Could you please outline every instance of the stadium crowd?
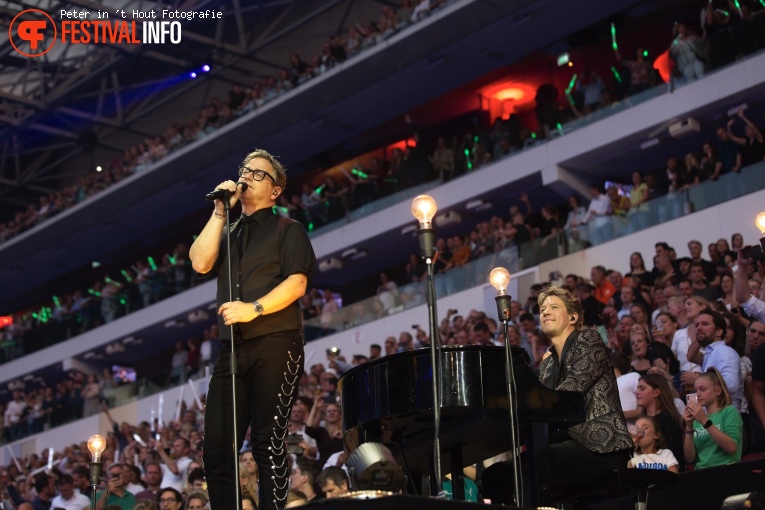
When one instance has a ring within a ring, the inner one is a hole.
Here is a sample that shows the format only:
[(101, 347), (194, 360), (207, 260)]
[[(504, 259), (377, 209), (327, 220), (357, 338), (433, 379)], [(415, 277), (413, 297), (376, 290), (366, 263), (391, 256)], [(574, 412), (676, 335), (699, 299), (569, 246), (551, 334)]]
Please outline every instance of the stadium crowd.
[[(656, 243), (652, 269), (647, 269), (642, 253), (634, 252), (622, 270), (594, 266), (590, 275), (558, 275), (561, 284), (576, 294), (584, 306), (586, 326), (597, 328), (611, 351), (627, 422), (638, 427), (634, 437), (656, 428), (681, 470), (693, 464), (698, 469), (731, 463), (765, 450), (762, 425), (765, 421), (765, 259), (756, 257), (751, 265), (743, 255), (744, 237), (735, 235), (708, 245), (705, 260), (701, 243), (690, 239), (686, 257), (664, 242)], [(103, 457), (109, 493), (90, 493), (85, 443), (74, 444), (52, 455), (54, 467), (48, 467), (48, 451), (23, 457), (0, 469), (4, 490), (0, 497), (8, 508), (87, 508), (93, 496), (101, 509), (204, 508), (208, 501), (201, 463), (203, 408), (184, 406), (177, 422), (117, 424), (109, 413), (114, 388), (120, 384), (108, 369), (101, 376), (73, 372), (55, 388), (27, 388), (22, 380), (13, 383), (12, 399), (2, 405), (2, 439), (9, 442), (102, 411), (113, 425)], [(696, 153), (670, 158), (665, 168), (634, 176), (630, 187), (592, 185), (589, 208), (572, 196), (567, 204), (545, 204), (538, 212), (524, 196), (505, 218), (500, 214), (451, 239), (440, 239), (436, 264), (441, 294), (455, 289), (448, 272), (472, 261), (536, 263), (622, 235), (683, 214), (682, 192), (702, 182), (741, 172), (742, 168), (765, 159), (761, 130), (741, 111)], [(447, 180), (510, 154), (535, 138), (514, 117), (496, 120), (489, 130), (473, 128), (453, 137), (437, 135), (433, 153), (422, 143), (373, 162), (342, 179), (326, 178), (318, 194), (310, 184), (282, 205), (280, 211), (313, 226), (343, 218), (350, 209), (390, 193), (435, 178)], [(333, 37), (309, 67), (294, 54), (291, 68), (245, 92), (234, 87), (229, 104), (210, 105), (200, 118), (127, 152), (119, 163), (72, 188), (44, 198), (10, 224), (0, 225), (1, 242), (158, 160), (174, 148), (170, 140), (193, 140), (249, 106), (254, 109), (288, 88), (296, 86), (339, 61), (341, 47), (347, 56), (400, 30), (402, 21), (417, 16), (417, 8), (405, 1), (398, 13), (386, 6), (379, 23), (354, 27), (345, 38)], [(1, 330), (6, 361), (60, 341), (191, 287), (193, 281), (184, 244), (178, 244), (172, 254), (163, 256), (159, 265), (138, 259), (118, 282), (108, 277), (43, 306), (42, 311), (19, 311), (12, 325)], [(305, 372), (290, 420), (293, 450), (290, 505), (348, 492), (351, 484), (344, 472), (337, 379), (352, 366), (382, 356), (429, 345), (428, 333), (419, 328), (387, 337), (367, 354), (355, 353), (349, 362), (337, 353)], [(425, 270), (416, 255), (395, 270), (397, 278), (382, 274), (372, 302), (343, 306), (341, 295), (329, 289), (312, 289), (300, 302), (305, 317), (317, 337), (384, 316), (399, 307), (418, 305), (422, 294), (399, 289), (421, 281)], [(532, 366), (538, 365), (550, 344), (540, 329), (536, 297), (547, 283), (533, 285), (527, 303), (513, 302), (507, 339), (493, 318), (475, 309), (464, 315), (450, 309), (440, 324), (439, 335), (443, 345), (515, 345), (527, 351)], [(214, 360), (217, 335), (211, 325), (201, 337), (178, 345), (166, 381), (180, 384)], [(610, 104), (582, 87), (603, 81), (592, 75), (574, 92), (572, 109), (539, 108), (540, 139), (559, 122)], [(750, 19), (752, 8), (725, 14), (702, 10), (702, 35), (724, 47), (736, 39), (725, 26)], [(245, 445), (240, 457), (245, 508), (257, 506), (257, 469)], [(684, 79), (699, 78), (698, 65), (688, 55), (675, 57)], [(634, 63), (622, 59), (630, 87), (640, 72), (640, 55)], [(689, 47), (707, 47), (678, 25), (676, 41), (690, 40)], [(712, 45), (708, 65), (729, 58)], [(603, 97), (619, 92), (600, 88)], [(664, 196), (661, 207), (651, 200)]]
[[(675, 23), (668, 50), (673, 64), (671, 73), (664, 78), (643, 45), (639, 45), (626, 59), (617, 49), (613, 76), (606, 81), (595, 70), (588, 70), (563, 93), (550, 83), (539, 86), (536, 95), (535, 123), (521, 123), (517, 117), (493, 125), (491, 135), (474, 132), (436, 140), (438, 149), (430, 162), (436, 175), (446, 180), (549, 137), (563, 134), (567, 122), (611, 107), (670, 78), (680, 81), (691, 81), (765, 46), (763, 31), (759, 29), (765, 8), (756, 1), (743, 1), (738, 9), (726, 1), (716, 0), (703, 5), (698, 23), (691, 19)], [(46, 220), (131, 175), (145, 170), (172, 152), (211, 133), (234, 119), (263, 105), (443, 8), (446, 0), (403, 0), (398, 10), (384, 5), (378, 20), (354, 24), (347, 32), (333, 35), (325, 42), (320, 53), (315, 53), (307, 63), (296, 53), (290, 54), (288, 66), (279, 69), (276, 75), (257, 79), (251, 86), (233, 85), (225, 100), (216, 97), (203, 108), (199, 116), (168, 127), (166, 131), (126, 150), (101, 171), (84, 175), (76, 183), (41, 197), (38, 204), (31, 203), (11, 220), (0, 223), (0, 243)], [(416, 146), (394, 150), (388, 161), (351, 176), (345, 185), (335, 182), (336, 176), (320, 178), (327, 191), (318, 196), (311, 195), (312, 184), (300, 196), (284, 197), (281, 204), (299, 219), (316, 226), (341, 218), (345, 211), (432, 177), (422, 164), (428, 157)], [(328, 200), (334, 204), (324, 212), (318, 204)]]
[[(732, 234), (730, 242), (724, 238), (707, 246), (708, 260), (703, 257), (702, 243), (691, 239), (687, 245), (689, 256), (679, 258), (675, 249), (664, 242), (656, 242), (653, 268), (647, 268), (641, 252), (634, 252), (621, 270), (594, 266), (588, 276), (556, 275), (556, 283), (572, 291), (583, 305), (586, 326), (598, 329), (610, 349), (625, 416), (639, 444), (645, 432), (657, 429), (661, 447), (671, 451), (681, 471), (692, 467), (699, 469), (736, 462), (746, 455), (759, 455), (765, 448), (761, 423), (765, 413), (765, 304), (762, 284), (765, 273), (762, 256), (751, 262), (743, 255), (744, 241), (740, 234)], [(102, 395), (96, 392), (96, 400), (89, 407), (83, 392), (82, 408), (104, 412), (112, 427), (104, 457), (112, 493), (107, 503), (126, 508), (170, 508), (206, 503), (203, 470), (199, 470), (202, 412), (195, 403), (182, 408), (177, 421), (162, 423), (116, 424)], [(326, 362), (312, 364), (300, 380), (299, 395), (291, 412), (287, 444), (292, 454), (291, 497), (299, 501), (335, 496), (349, 490), (341, 435), (338, 378), (354, 365), (430, 344), (428, 334), (420, 328), (413, 334), (406, 330), (369, 346), (369, 352), (353, 354), (350, 363), (340, 353), (329, 351)], [(89, 497), (85, 444), (74, 444), (53, 455), (53, 468), (47, 469), (47, 451), (16, 460), (0, 472), (10, 503), (24, 509), (22, 501), (85, 498)], [(449, 309), (438, 327), (443, 345), (504, 345), (505, 335), (491, 316), (475, 309), (464, 315)], [(531, 367), (537, 366), (550, 344), (539, 328), (539, 309), (535, 298), (549, 283), (533, 284), (527, 302), (512, 301), (508, 342), (528, 352)], [(256, 471), (246, 444), (241, 455), (243, 493), (257, 502)], [(96, 377), (72, 374), (83, 385), (98, 384)], [(24, 402), (18, 389), (13, 401)], [(24, 424), (33, 423), (28, 413)]]

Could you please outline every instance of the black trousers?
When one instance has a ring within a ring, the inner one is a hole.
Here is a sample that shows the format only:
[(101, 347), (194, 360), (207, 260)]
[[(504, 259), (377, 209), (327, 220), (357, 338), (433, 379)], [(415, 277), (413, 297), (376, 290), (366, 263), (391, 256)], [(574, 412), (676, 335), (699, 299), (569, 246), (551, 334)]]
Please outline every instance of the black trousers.
[[(287, 461), (284, 440), (293, 402), (297, 395), (297, 388), (303, 369), (303, 336), (300, 330), (280, 332), (247, 340), (236, 346), (237, 362), (237, 427), (239, 443), (236, 451), (241, 448), (248, 425), (252, 425), (250, 441), (259, 472), (260, 510), (283, 509), (289, 487), (289, 465)], [(221, 348), (210, 382), (205, 413), (204, 463), (212, 510), (231, 510), (240, 508), (234, 497), (235, 483), (232, 446), (233, 442), (230, 361), (230, 345)]]

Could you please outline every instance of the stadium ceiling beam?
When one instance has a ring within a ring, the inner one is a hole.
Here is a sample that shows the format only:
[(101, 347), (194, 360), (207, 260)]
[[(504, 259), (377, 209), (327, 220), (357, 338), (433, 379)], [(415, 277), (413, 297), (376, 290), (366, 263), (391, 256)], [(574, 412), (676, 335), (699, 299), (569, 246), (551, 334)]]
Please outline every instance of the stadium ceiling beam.
[(333, 0), (328, 2), (323, 2), (322, 6), (307, 14), (293, 23), (275, 33), (259, 43), (248, 51), (253, 52), (259, 50), (278, 40), (316, 18), (322, 14), (332, 9), (337, 5), (348, 0)]
[[(239, 38), (239, 45), (241, 50), (246, 50), (247, 46), (247, 32), (241, 10), (240, 0), (233, 0), (234, 14), (238, 34)], [(217, 28), (221, 28), (223, 18), (221, 18)], [(218, 35), (216, 32), (216, 36)]]
[(372, 0), (377, 3), (389, 6), (395, 9), (399, 9), (401, 6), (398, 4), (392, 1), (388, 0)]
[[(27, 164), (20, 174), (20, 180), (26, 182), (33, 179), (36, 173), (45, 162), (52, 156), (53, 152), (52, 150), (41, 150), (41, 152), (36, 156), (32, 162)], [(21, 155), (21, 151), (19, 151), (19, 155)]]
[(79, 140), (79, 136), (74, 132), (39, 123), (31, 123), (28, 127), (33, 130), (46, 133), (73, 140)]
[[(23, 183), (17, 180), (12, 180), (0, 177), (0, 185), (6, 186), (9, 188), (23, 188), (42, 193), (47, 194), (52, 192), (56, 190), (51, 188), (29, 183)], [(28, 205), (30, 201), (24, 200), (20, 205)], [(12, 200), (12, 199), (6, 196), (7, 200)], [(10, 189), (6, 190), (10, 192)]]
[[(40, 177), (57, 168), (63, 163), (73, 158), (82, 153), (82, 149), (80, 147), (76, 147), (62, 156), (57, 156), (56, 160), (38, 169), (33, 177), (37, 180)], [(47, 189), (29, 182), (18, 183), (16, 187), (23, 187), (39, 191)], [(41, 191), (48, 194), (51, 191)]]

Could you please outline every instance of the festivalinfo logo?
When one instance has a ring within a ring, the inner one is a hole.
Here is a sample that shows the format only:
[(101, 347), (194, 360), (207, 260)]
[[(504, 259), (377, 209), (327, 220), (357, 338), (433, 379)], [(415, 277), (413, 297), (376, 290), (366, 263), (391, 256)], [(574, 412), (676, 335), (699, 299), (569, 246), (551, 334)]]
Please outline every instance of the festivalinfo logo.
[(180, 20), (209, 19), (220, 19), (223, 12), (214, 10), (194, 11), (184, 11), (163, 9), (139, 10), (126, 11), (121, 9), (111, 13), (99, 10), (95, 11), (74, 9), (70, 10), (61, 9), (53, 14), (37, 9), (26, 9), (15, 16), (9, 26), (8, 36), (13, 48), (22, 55), (29, 57), (39, 57), (46, 54), (57, 44), (179, 44), (182, 39), (182, 28)]

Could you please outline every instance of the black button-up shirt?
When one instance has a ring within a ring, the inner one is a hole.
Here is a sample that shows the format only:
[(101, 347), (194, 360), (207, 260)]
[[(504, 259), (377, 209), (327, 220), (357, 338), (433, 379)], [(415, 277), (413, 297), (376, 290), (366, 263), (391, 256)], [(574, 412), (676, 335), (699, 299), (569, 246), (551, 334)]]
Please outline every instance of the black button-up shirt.
[[(248, 217), (243, 216), (231, 226), (232, 272), (234, 286), (233, 299), (248, 302), (253, 302), (260, 299), (293, 274), (305, 274), (310, 283), (316, 262), (315, 254), (304, 228), (299, 222), (276, 215), (270, 207), (257, 211)], [(301, 313), (297, 301), (282, 310), (264, 315), (246, 323), (237, 323), (234, 329), (235, 335), (240, 334), (242, 339), (249, 339), (276, 332), (301, 328)], [(224, 234), (215, 267), (218, 271), (217, 306), (229, 301), (228, 275), (226, 238)], [(230, 328), (224, 324), (222, 317), (218, 315), (218, 323), (221, 339), (230, 339)]]

